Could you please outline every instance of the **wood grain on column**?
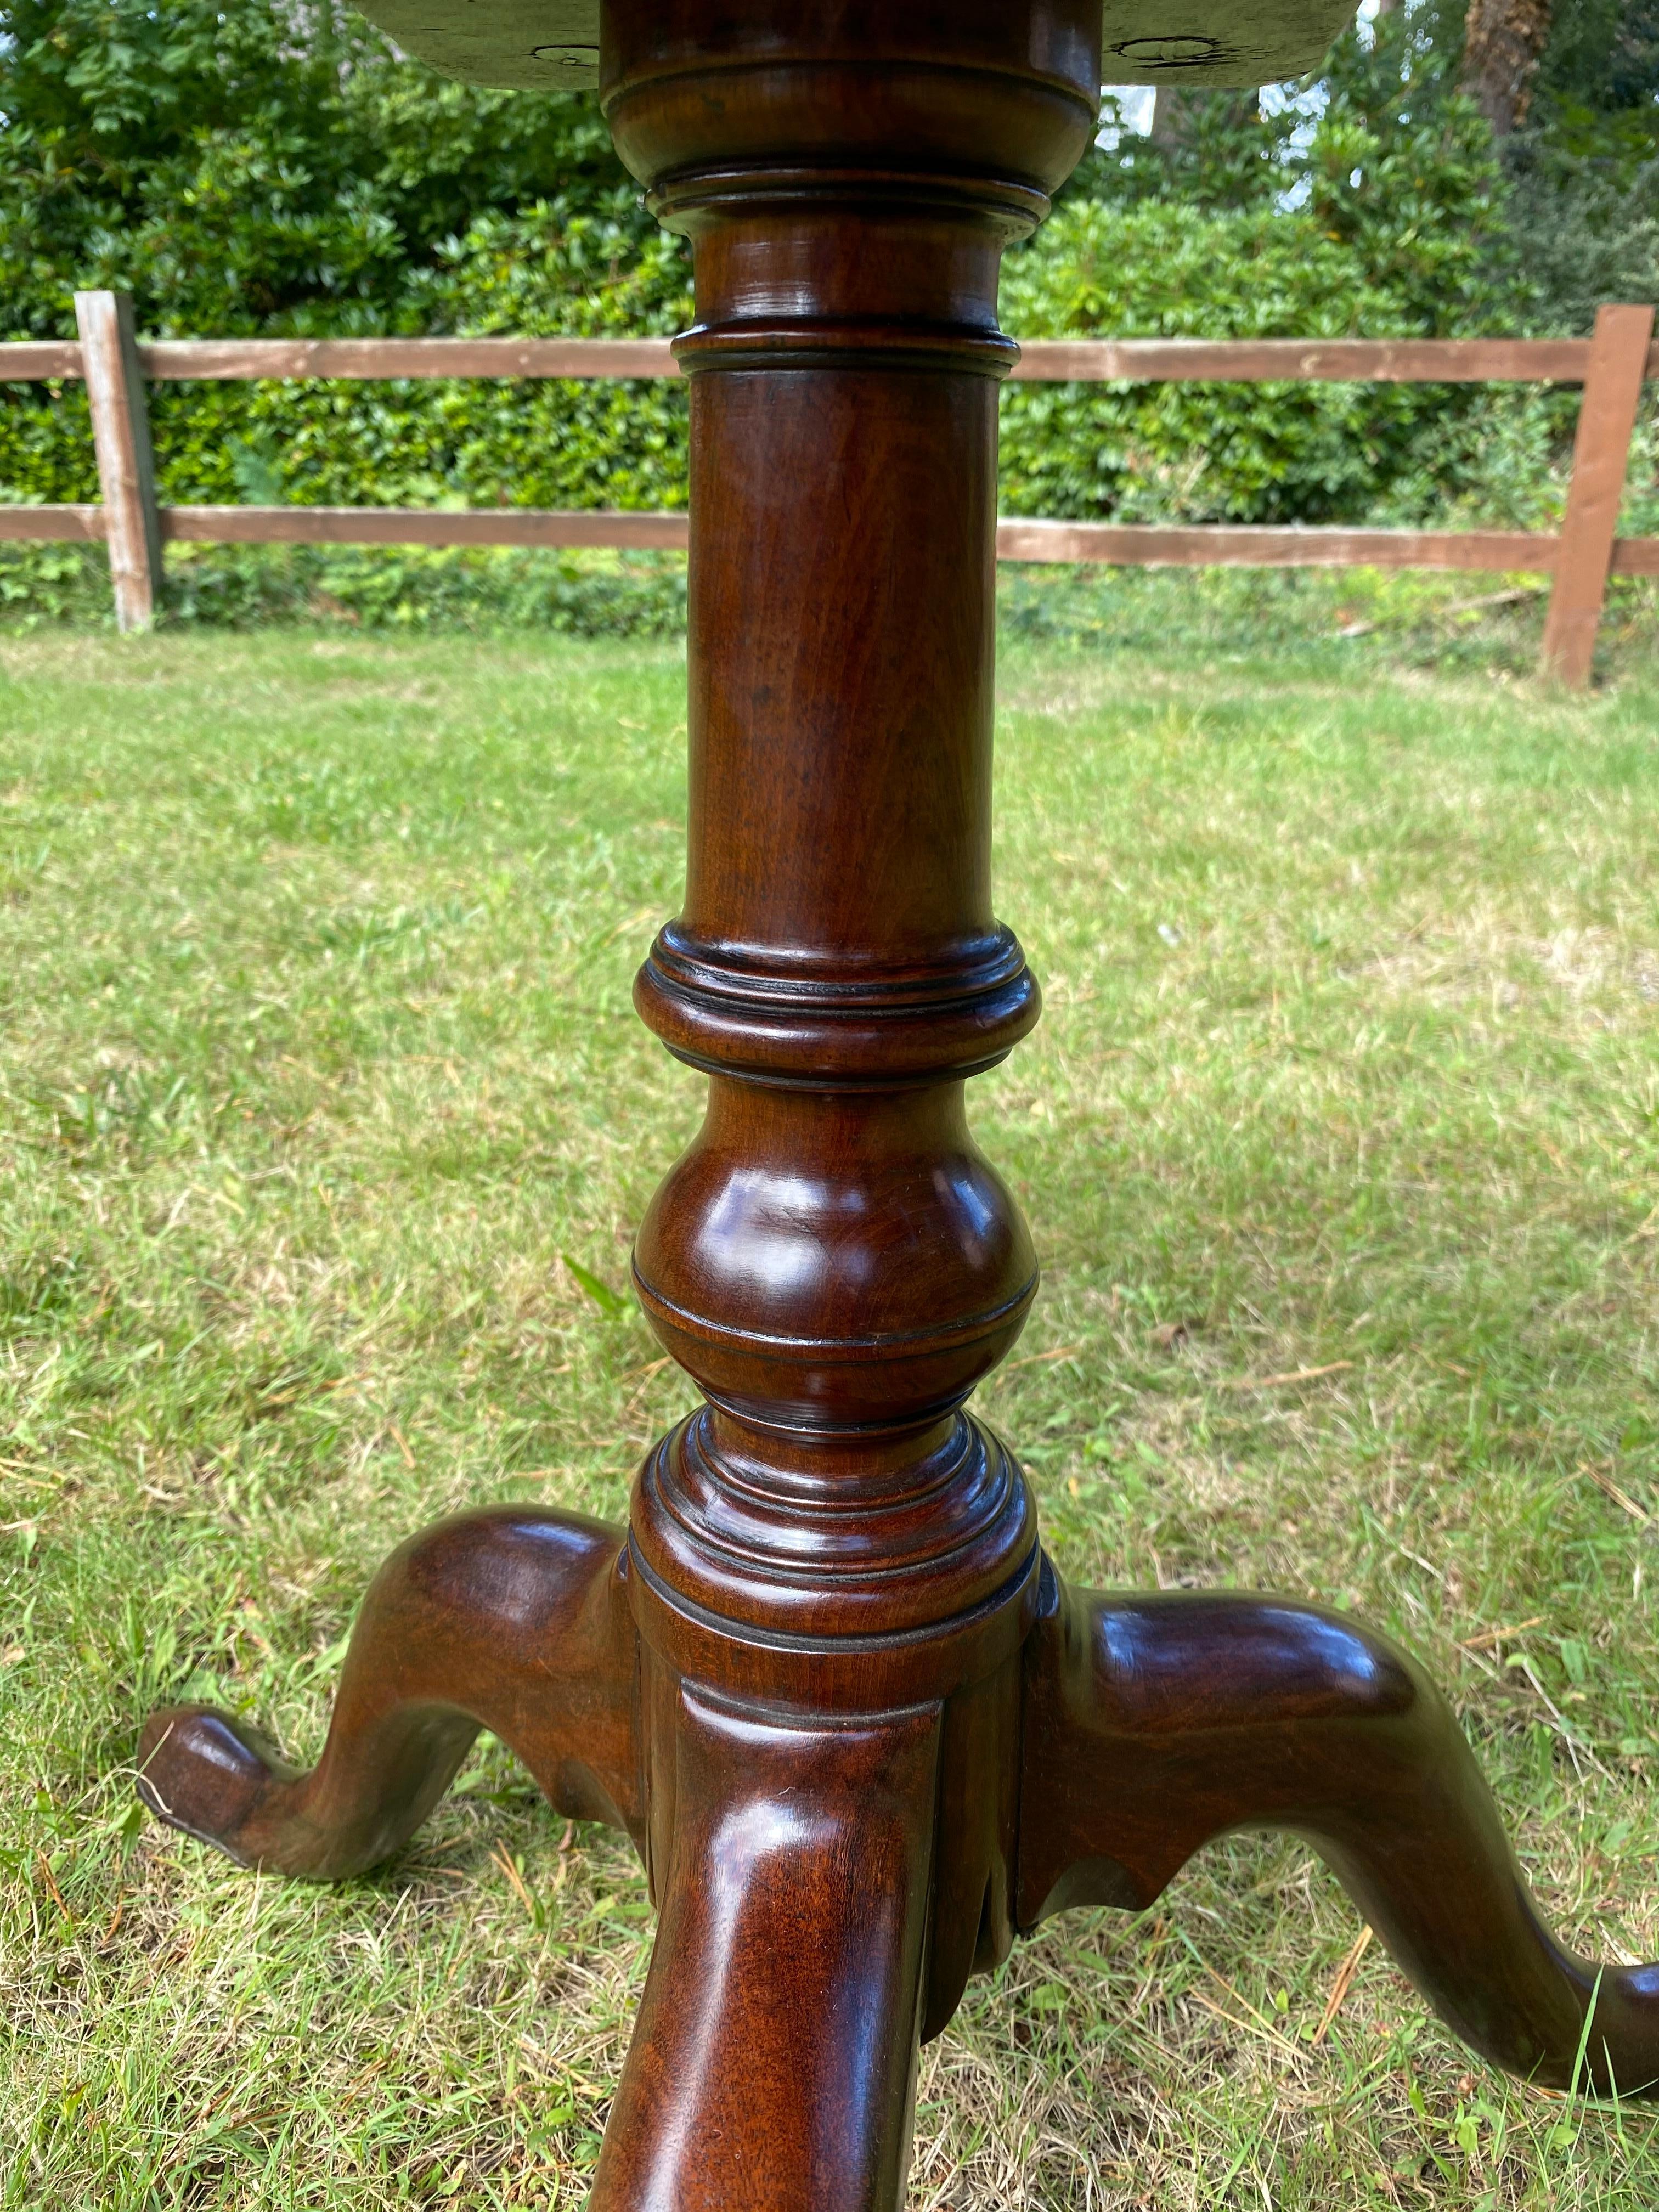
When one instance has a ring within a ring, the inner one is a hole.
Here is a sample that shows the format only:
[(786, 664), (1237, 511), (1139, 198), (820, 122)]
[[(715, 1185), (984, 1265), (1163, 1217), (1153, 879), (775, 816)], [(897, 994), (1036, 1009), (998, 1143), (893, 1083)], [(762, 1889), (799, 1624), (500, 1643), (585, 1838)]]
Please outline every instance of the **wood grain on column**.
[[(998, 265), (1092, 140), (1100, 76), (1102, 0), (610, 0), (592, 25), (606, 120), (659, 218), (692, 240), (696, 322), (676, 345), (690, 383), (689, 848), (685, 898), (640, 972), (636, 1002), (659, 1038), (709, 1079), (708, 1114), (641, 1225), (634, 1276), (650, 1322), (705, 1401), (645, 1458), (627, 1533), (511, 1505), (439, 1525), (388, 1563), (355, 1633), (328, 1747), (311, 1777), (287, 1771), (236, 1717), (186, 1707), (157, 1717), (144, 1741), (146, 1795), (163, 1816), (259, 1864), (340, 1875), (398, 1847), (446, 1786), (479, 1725), (517, 1747), (557, 1808), (621, 1821), (643, 1844), (661, 1932), (595, 2182), (597, 2212), (896, 2212), (903, 2188), (916, 2049), (1023, 1926), (1071, 1904), (1144, 1907), (1208, 1836), (1266, 1822), (1313, 1841), (1451, 2026), (1495, 2061), (1548, 2081), (1659, 2092), (1659, 1966), (1598, 1970), (1556, 1946), (1532, 1907), (1450, 1711), (1407, 1656), (1337, 1613), (1237, 1592), (1071, 1598), (1040, 1556), (1034, 1504), (1015, 1461), (967, 1403), (1014, 1340), (1037, 1288), (1035, 1255), (1016, 1201), (969, 1134), (964, 1089), (1037, 1018), (1037, 988), (990, 897), (996, 385), (1017, 352), (995, 325)], [(1574, 501), (1557, 626), (1589, 651), (1581, 585), (1605, 576), (1651, 316), (1620, 308), (1598, 330)], [(1113, 3), (1111, 55), (1275, 79), (1336, 0), (1206, 0), (1176, 39)], [(498, 0), (407, 0), (415, 33), (489, 66), (526, 19)], [(537, 69), (577, 68), (590, 0), (538, 0)], [(1261, 3), (1273, 42), (1239, 46)]]

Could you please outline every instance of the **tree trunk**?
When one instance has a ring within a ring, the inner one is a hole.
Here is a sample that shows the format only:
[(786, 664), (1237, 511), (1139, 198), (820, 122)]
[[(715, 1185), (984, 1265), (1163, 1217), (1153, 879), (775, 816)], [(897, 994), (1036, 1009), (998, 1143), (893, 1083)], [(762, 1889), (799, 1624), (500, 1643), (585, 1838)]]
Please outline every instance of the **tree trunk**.
[(1468, 0), (1462, 82), (1490, 122), (1495, 136), (1506, 137), (1526, 118), (1534, 76), (1550, 32), (1552, 0)]
[(1172, 149), (1188, 137), (1195, 106), (1203, 100), (1203, 94), (1170, 85), (1159, 85), (1155, 92), (1151, 135), (1153, 143)]

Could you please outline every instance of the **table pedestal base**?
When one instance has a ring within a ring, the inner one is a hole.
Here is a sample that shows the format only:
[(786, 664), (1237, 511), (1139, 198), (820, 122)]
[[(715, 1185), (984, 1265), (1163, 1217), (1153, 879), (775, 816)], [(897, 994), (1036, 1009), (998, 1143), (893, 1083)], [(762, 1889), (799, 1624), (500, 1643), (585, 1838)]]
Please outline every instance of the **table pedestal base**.
[(677, 347), (690, 383), (690, 799), (686, 901), (646, 961), (635, 1003), (668, 1048), (710, 1077), (708, 1119), (647, 1211), (635, 1251), (635, 1285), (651, 1324), (707, 1401), (641, 1468), (627, 1531), (507, 1508), (441, 1524), (394, 1556), (367, 1601), (321, 1764), (299, 1776), (230, 1718), (194, 1708), (158, 1716), (145, 1735), (142, 1790), (161, 1816), (252, 1864), (337, 1877), (393, 1851), (438, 1799), (481, 1726), (514, 1746), (560, 1810), (623, 1825), (642, 1847), (661, 1924), (639, 2026), (608, 2126), (594, 2198), (605, 2212), (866, 2212), (901, 2198), (916, 2050), (1021, 1930), (1067, 1904), (1145, 1907), (1206, 1837), (1262, 1823), (1307, 1836), (1452, 2027), (1498, 2063), (1565, 2086), (1582, 2043), (1588, 2080), (1629, 2094), (1659, 2081), (1659, 1969), (1595, 1971), (1557, 1948), (1534, 1909), (1447, 1706), (1409, 1659), (1344, 1618), (1268, 1596), (1068, 1596), (1042, 1556), (1030, 1493), (1008, 1451), (961, 1410), (1017, 1337), (1036, 1292), (1036, 1259), (1013, 1197), (969, 1136), (964, 1083), (1007, 1054), (1038, 1018), (1038, 988), (989, 899), (997, 386), (1016, 352), (995, 325), (999, 264), (1091, 140), (1100, 78), (1100, 0), (605, 1), (601, 98), (617, 146), (663, 220), (693, 240), (697, 321)]
[[(434, 1805), (483, 1727), (519, 1752), (558, 1812), (625, 1826), (645, 1850), (660, 1924), (637, 2028), (610, 2119), (592, 2203), (607, 2212), (890, 2212), (902, 2203), (918, 2041), (945, 2026), (968, 1972), (994, 1965), (1015, 1932), (1069, 1905), (1145, 1907), (1205, 1840), (1242, 1826), (1292, 1829), (1324, 1856), (1423, 1993), (1460, 2035), (1502, 2067), (1565, 2088), (1583, 2045), (1582, 2082), (1631, 2094), (1659, 2075), (1659, 1968), (1595, 1968), (1558, 1948), (1535, 1911), (1480, 1774), (1446, 1704), (1408, 1656), (1341, 1614), (1265, 1595), (1069, 1593), (1043, 1562), (1032, 1625), (1012, 1662), (965, 1692), (896, 1710), (820, 1711), (725, 1692), (668, 1672), (637, 1634), (629, 1595), (639, 1570), (622, 1532), (569, 1516), (502, 1507), (442, 1522), (396, 1553), (373, 1586), (351, 1644), (324, 1757), (298, 1774), (238, 1721), (199, 1705), (156, 1714), (144, 1732), (140, 1792), (156, 1814), (246, 1863), (290, 1875), (340, 1879), (394, 1852)], [(989, 1871), (977, 1898), (950, 1879), (967, 1862)]]

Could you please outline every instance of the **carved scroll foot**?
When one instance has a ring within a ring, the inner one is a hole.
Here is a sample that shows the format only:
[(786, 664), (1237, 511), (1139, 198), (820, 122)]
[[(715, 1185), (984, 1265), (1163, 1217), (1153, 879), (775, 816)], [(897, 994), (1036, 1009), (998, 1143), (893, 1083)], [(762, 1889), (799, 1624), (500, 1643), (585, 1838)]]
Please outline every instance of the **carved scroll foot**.
[(266, 1739), (239, 1720), (208, 1706), (182, 1706), (152, 1715), (140, 1743), (138, 1793), (166, 1822), (215, 1844), (240, 1863), (320, 1879), (340, 1879), (392, 1853), (436, 1806), (481, 1728), (492, 1730), (517, 1752), (559, 1811), (641, 1832), (636, 1729), (636, 1646), (620, 1561), (623, 1532), (578, 1516), (501, 1506), (459, 1516), (428, 1528), (391, 1556), (371, 1587), (353, 1633), (325, 1748), (309, 1774), (283, 1764)]
[(1627, 2096), (1659, 2094), (1659, 1966), (1597, 1967), (1560, 1948), (1542, 1920), (1513, 1856), (1495, 1805), (1449, 1705), (1419, 1668), (1398, 1648), (1341, 1614), (1281, 1599), (1220, 1593), (1116, 1596), (1067, 1592), (1054, 1583), (1049, 1609), (1028, 1644), (1018, 1903), (1022, 1928), (1072, 1904), (1147, 1906), (1200, 1844), (1230, 1830), (1268, 1826), (1302, 1834), (1330, 1864), (1402, 1967), (1450, 2027), (1494, 2064), (1550, 2087), (1569, 2087), (1583, 2047), (1582, 2086)]
[(661, 1919), (638, 2023), (605, 2134), (590, 2212), (894, 2212), (902, 2204), (910, 2136), (942, 1731), (938, 1707), (832, 1724), (731, 1708), (684, 1683), (665, 1688), (673, 1700), (672, 1772), (653, 1775), (653, 1866)]

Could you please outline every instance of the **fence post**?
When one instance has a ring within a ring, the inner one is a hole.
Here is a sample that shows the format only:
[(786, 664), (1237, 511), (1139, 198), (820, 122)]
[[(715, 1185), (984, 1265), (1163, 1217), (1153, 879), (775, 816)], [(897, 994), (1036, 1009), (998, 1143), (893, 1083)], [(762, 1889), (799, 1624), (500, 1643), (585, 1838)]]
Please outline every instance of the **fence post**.
[(88, 290), (73, 295), (88, 396), (118, 629), (124, 633), (146, 630), (153, 620), (162, 574), (161, 532), (144, 381), (137, 356), (131, 302), (127, 295)]
[(1652, 306), (1604, 305), (1598, 309), (1577, 429), (1573, 462), (1543, 641), (1540, 672), (1577, 689), (1588, 684), (1614, 546), (1619, 517), (1655, 319)]

